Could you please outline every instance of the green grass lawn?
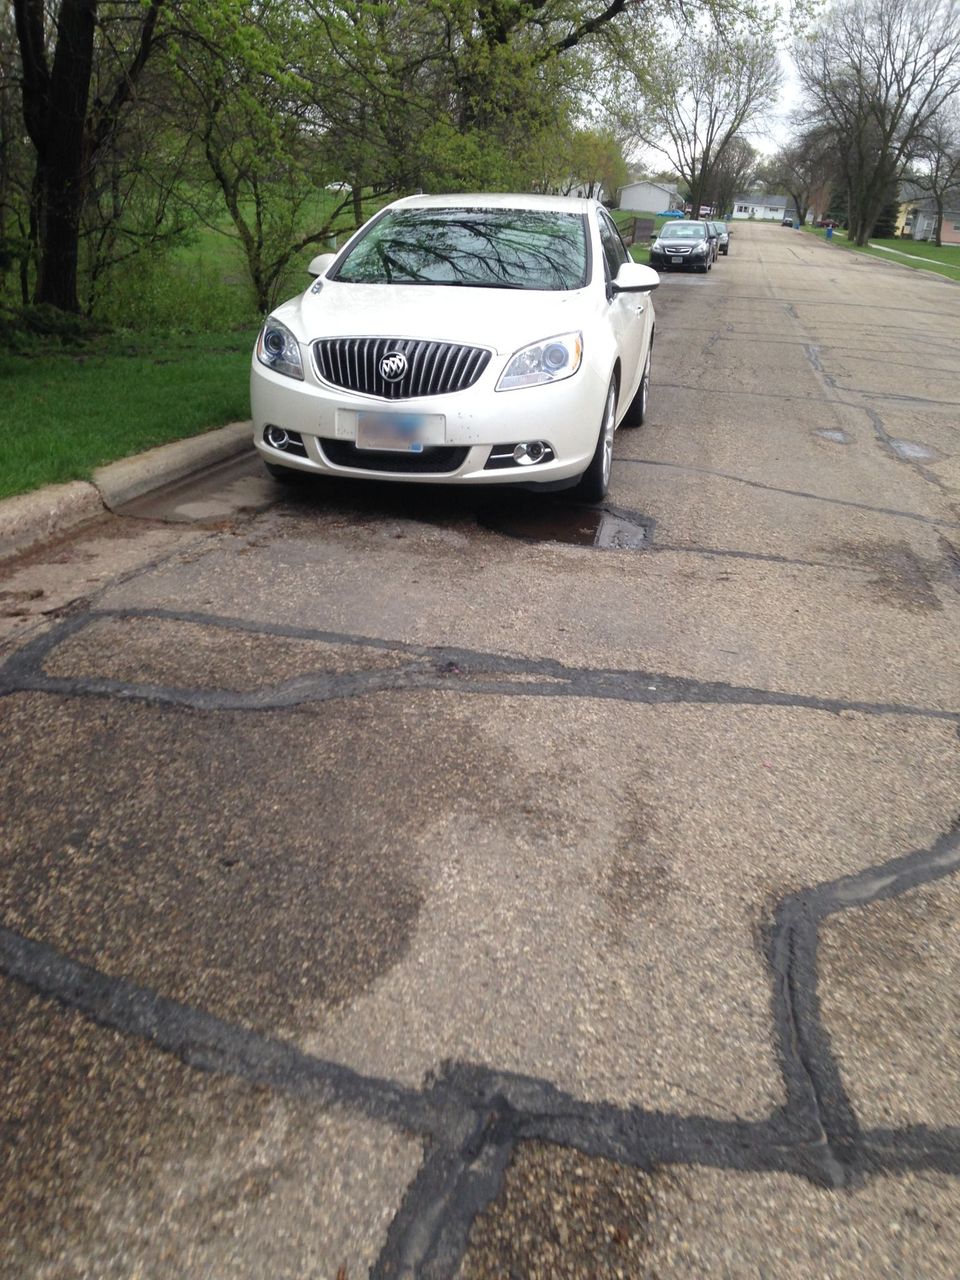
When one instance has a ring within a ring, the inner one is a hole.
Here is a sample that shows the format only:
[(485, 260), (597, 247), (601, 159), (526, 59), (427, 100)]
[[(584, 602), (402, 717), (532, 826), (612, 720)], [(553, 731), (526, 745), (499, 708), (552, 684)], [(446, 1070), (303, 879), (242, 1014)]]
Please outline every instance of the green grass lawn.
[(248, 371), (255, 327), (247, 331), (159, 338), (145, 336), (104, 338), (83, 351), (27, 356), (0, 354), (0, 381), (3, 391), (3, 447), (0, 456), (0, 497), (12, 496), (48, 484), (88, 478), (95, 466), (249, 416)]
[[(244, 260), (231, 225), (225, 220), (220, 230), (199, 225), (186, 242), (158, 255), (143, 254), (111, 273), (93, 310), (95, 323), (122, 330), (63, 350), (46, 340), (27, 339), (24, 355), (0, 350), (0, 442), (0, 499), (48, 484), (87, 478), (98, 465), (249, 416), (248, 371), (251, 349), (259, 323)], [(324, 245), (305, 248), (290, 265), (277, 291), (280, 299), (294, 295), (309, 284), (305, 266)], [(322, 224), (340, 198), (325, 190), (301, 213), (304, 230)], [(387, 201), (380, 197), (364, 204), (367, 217)], [(11, 296), (2, 300), (15, 307), (20, 300)]]
[[(915, 242), (909, 239), (893, 238), (873, 239), (869, 245), (861, 247), (851, 244), (843, 231), (837, 229), (834, 233), (831, 243), (848, 250), (905, 266), (917, 270), (934, 272), (947, 278), (960, 281), (960, 246), (937, 246), (927, 242)], [(820, 237), (825, 237), (825, 230), (804, 226), (805, 231)]]

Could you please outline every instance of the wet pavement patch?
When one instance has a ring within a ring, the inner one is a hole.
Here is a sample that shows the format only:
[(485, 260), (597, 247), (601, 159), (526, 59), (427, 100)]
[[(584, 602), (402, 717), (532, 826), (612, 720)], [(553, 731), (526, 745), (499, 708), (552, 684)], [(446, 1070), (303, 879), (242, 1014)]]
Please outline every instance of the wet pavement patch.
[(929, 461), (938, 459), (940, 455), (934, 449), (920, 443), (901, 439), (891, 439), (889, 443), (892, 450), (901, 458), (908, 461)]
[(849, 436), (843, 431), (839, 429), (818, 429), (815, 433), (817, 436), (832, 443), (843, 444), (850, 444)]
[(621, 512), (613, 508), (594, 507), (571, 503), (530, 503), (524, 504), (508, 503), (482, 508), (476, 517), (482, 526), (507, 536), (529, 541), (555, 543), (605, 550), (640, 550), (649, 546), (652, 540), (653, 520), (634, 513)]
[(876, 574), (868, 584), (875, 588), (882, 602), (913, 612), (940, 611), (942, 606), (934, 585), (942, 575), (942, 565), (936, 561), (920, 557), (906, 541), (877, 540), (863, 543), (847, 542), (834, 543), (830, 548), (831, 554), (839, 554)]
[[(382, 707), (375, 720), (358, 707), (345, 725), (339, 714), (239, 722), (229, 716), (184, 719), (181, 713), (110, 703), (26, 699), (7, 704), (5, 730), (18, 745), (17, 780), (0, 781), (0, 809), (6, 817), (0, 849), (0, 916), (78, 957), (151, 984), (166, 995), (264, 1030), (293, 1026), (368, 989), (405, 952), (423, 902), (412, 847), (421, 822), (408, 797), (428, 794), (422, 783), (416, 792), (389, 740)], [(460, 742), (456, 756), (434, 755), (443, 778), (454, 777), (454, 762), (465, 753)], [(384, 838), (381, 802), (388, 805), (394, 838)], [(404, 752), (419, 735), (404, 730)], [(420, 735), (419, 759), (433, 746)], [(52, 795), (44, 776), (59, 780)]]

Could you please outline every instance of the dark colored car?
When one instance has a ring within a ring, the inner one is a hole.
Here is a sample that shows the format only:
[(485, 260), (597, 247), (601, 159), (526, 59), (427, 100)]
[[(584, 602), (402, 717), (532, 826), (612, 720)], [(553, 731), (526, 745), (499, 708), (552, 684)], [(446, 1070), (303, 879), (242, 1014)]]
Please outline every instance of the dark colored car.
[(729, 252), (730, 233), (726, 223), (719, 221), (712, 221), (710, 224), (718, 238), (718, 253), (726, 256)]
[(678, 268), (689, 268), (707, 273), (715, 257), (717, 240), (704, 220), (673, 221), (664, 225), (660, 230), (650, 249), (650, 266), (662, 271)]

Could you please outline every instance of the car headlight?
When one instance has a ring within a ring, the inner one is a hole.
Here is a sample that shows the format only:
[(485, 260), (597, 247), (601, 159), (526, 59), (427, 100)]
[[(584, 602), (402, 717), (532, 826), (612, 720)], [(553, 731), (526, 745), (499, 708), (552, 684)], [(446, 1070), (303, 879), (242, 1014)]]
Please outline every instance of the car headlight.
[(565, 379), (576, 373), (581, 364), (583, 347), (582, 333), (576, 332), (552, 337), (518, 350), (511, 358), (497, 384), (496, 390), (501, 391), (539, 385)]
[(268, 318), (258, 338), (256, 349), (257, 360), (274, 371), (300, 380), (304, 378), (302, 361), (299, 343), (290, 329), (274, 318)]

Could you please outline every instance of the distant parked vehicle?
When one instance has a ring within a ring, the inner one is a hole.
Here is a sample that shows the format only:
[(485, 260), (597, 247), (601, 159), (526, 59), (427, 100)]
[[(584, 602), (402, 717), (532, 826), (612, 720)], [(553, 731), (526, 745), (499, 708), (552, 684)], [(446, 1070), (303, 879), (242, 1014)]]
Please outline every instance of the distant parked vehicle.
[(784, 227), (792, 228), (794, 224), (792, 217), (787, 216), (783, 218), (781, 225)]
[(710, 224), (716, 233), (718, 238), (718, 253), (727, 256), (729, 252), (729, 246), (730, 234), (726, 223), (719, 221), (714, 221)]
[(658, 217), (682, 219), (686, 216), (683, 211), (675, 209), (665, 210), (655, 215)]
[(660, 270), (688, 267), (696, 271), (709, 272), (714, 256), (713, 243), (706, 221), (690, 221), (665, 223), (650, 250), (650, 266)]

